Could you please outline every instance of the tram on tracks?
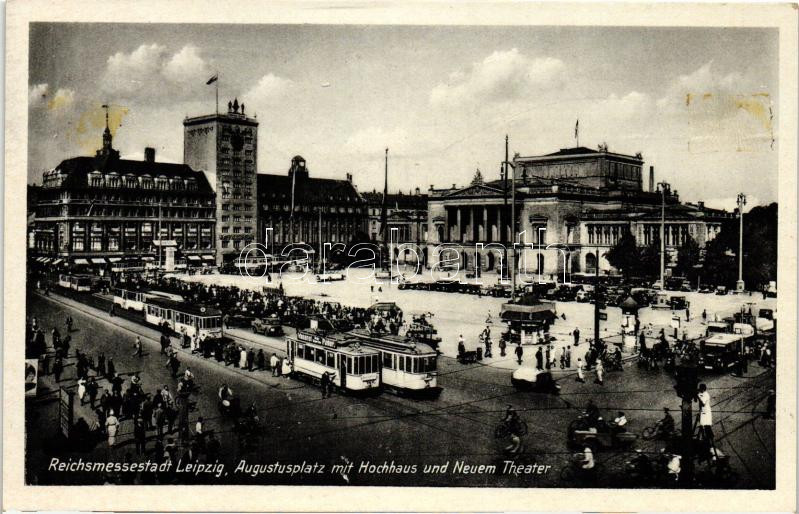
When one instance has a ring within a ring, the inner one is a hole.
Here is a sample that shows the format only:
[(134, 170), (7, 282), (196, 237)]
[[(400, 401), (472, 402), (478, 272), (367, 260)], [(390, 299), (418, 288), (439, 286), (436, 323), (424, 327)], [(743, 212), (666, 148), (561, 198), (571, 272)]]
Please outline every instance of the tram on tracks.
[(363, 346), (379, 351), (381, 368), (381, 381), (383, 388), (398, 395), (434, 398), (441, 394), (442, 388), (437, 385), (437, 364), (438, 352), (429, 345), (408, 338), (386, 333), (374, 333), (364, 329), (356, 329), (348, 333), (358, 338)]
[(315, 382), (321, 379), (322, 375), (327, 372), (331, 378), (331, 383), (340, 390), (350, 393), (365, 393), (379, 390), (381, 385), (379, 353), (374, 349), (364, 346), (359, 339), (347, 333), (329, 333), (313, 330), (299, 330), (295, 337), (287, 337), (287, 354), (291, 367), (291, 371), (294, 376)]
[(64, 288), (84, 292), (91, 291), (94, 281), (92, 275), (80, 275), (60, 274), (58, 280), (58, 285)]
[(113, 303), (127, 310), (135, 310), (143, 313), (148, 299), (157, 298), (175, 301), (176, 302), (182, 302), (183, 298), (179, 295), (157, 291), (150, 291), (136, 290), (121, 288), (115, 288), (113, 296)]
[(222, 337), (222, 321), (221, 312), (217, 309), (161, 298), (152, 297), (145, 300), (145, 322), (160, 327), (166, 326), (177, 333), (182, 333), (184, 329), (186, 334), (191, 337), (198, 335), (202, 338), (217, 339)]

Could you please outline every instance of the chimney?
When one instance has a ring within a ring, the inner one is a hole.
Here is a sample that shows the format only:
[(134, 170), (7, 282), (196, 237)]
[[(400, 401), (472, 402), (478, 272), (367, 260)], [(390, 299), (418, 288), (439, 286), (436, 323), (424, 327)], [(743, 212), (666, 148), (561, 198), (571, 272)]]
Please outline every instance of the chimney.
[(155, 161), (155, 149), (151, 147), (146, 147), (144, 151), (144, 156), (145, 162), (150, 163), (154, 163)]
[(452, 185), (452, 189), (456, 189), (456, 185), (454, 182)]
[(352, 183), (352, 174), (348, 173), (346, 175), (346, 180), (351, 183)]
[(650, 166), (649, 171), (649, 192), (655, 192), (654, 171), (654, 166)]

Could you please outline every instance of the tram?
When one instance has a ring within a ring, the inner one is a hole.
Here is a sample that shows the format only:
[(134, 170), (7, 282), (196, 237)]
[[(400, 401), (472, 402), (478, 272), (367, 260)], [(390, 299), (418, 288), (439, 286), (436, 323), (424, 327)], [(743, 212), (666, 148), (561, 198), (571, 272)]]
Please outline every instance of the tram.
[(315, 330), (299, 330), (295, 337), (287, 337), (287, 353), (293, 375), (316, 381), (326, 372), (331, 376), (331, 383), (342, 391), (354, 393), (362, 393), (380, 390), (380, 370), (379, 353), (375, 350), (362, 345), (359, 339), (347, 333), (327, 333)]
[(383, 388), (399, 395), (426, 397), (437, 397), (443, 389), (437, 385), (437, 361), (438, 353), (431, 346), (400, 336), (383, 333), (373, 333), (365, 329), (357, 329), (348, 333), (358, 338), (363, 346), (376, 350), (380, 353), (381, 373), (381, 381)]
[(222, 325), (221, 312), (216, 309), (160, 298), (152, 297), (145, 300), (145, 322), (161, 327), (167, 326), (178, 334), (184, 330), (188, 336), (193, 337), (198, 334), (201, 338), (216, 339), (222, 337)]
[(82, 291), (87, 292), (91, 290), (93, 282), (91, 275), (78, 275), (60, 274), (58, 280), (58, 285), (64, 288), (71, 289), (77, 291)]
[(150, 291), (132, 290), (121, 288), (116, 288), (113, 297), (113, 303), (127, 310), (135, 310), (141, 312), (145, 311), (145, 305), (148, 299), (157, 298), (169, 300), (177, 302), (182, 302), (183, 298), (179, 295), (157, 291)]

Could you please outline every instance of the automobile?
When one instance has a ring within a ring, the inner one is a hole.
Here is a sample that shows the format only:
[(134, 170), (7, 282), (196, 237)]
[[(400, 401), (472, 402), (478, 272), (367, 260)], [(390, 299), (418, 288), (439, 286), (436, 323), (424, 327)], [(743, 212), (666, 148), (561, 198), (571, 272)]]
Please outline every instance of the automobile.
[(685, 292), (691, 292), (693, 289), (691, 284), (689, 280), (684, 280), (681, 285), (679, 290)]
[(764, 293), (766, 297), (777, 297), (777, 288), (776, 281), (769, 281), (768, 285), (764, 288)]
[(671, 310), (682, 310), (687, 308), (690, 306), (690, 302), (687, 302), (685, 296), (673, 296), (670, 298)]
[(259, 333), (268, 336), (280, 336), (284, 335), (283, 327), (279, 318), (273, 318), (257, 319), (253, 320), (251, 325), (253, 333)]
[(759, 309), (758, 317), (763, 318), (769, 320), (774, 320), (774, 311), (771, 309)]
[(697, 364), (701, 368), (716, 371), (720, 371), (733, 366), (738, 362), (743, 344), (743, 334), (724, 334), (718, 333), (700, 341), (700, 350)]
[(577, 292), (575, 299), (577, 302), (584, 303), (591, 301), (593, 297), (593, 291), (588, 291), (584, 289)]
[(728, 291), (727, 287), (723, 286), (718, 286), (717, 288), (716, 286), (715, 293), (717, 295), (725, 295), (729, 292)]
[(250, 326), (255, 317), (242, 314), (232, 314), (225, 318), (226, 326), (233, 328), (244, 328)]
[(586, 446), (590, 447), (595, 451), (602, 449), (607, 449), (626, 448), (633, 444), (638, 438), (638, 435), (627, 431), (619, 432), (614, 432), (611, 426), (604, 422), (600, 421), (597, 426), (588, 428), (577, 426), (570, 426), (567, 433), (569, 446), (575, 448), (582, 448)]
[(652, 289), (663, 290), (662, 283), (660, 280), (658, 280), (654, 282), (653, 282), (651, 286)]
[(701, 286), (698, 290), (699, 293), (706, 294), (713, 293), (714, 291), (715, 290), (711, 287), (707, 286)]
[(556, 384), (550, 372), (537, 370), (532, 367), (520, 367), (513, 372), (511, 379), (512, 386), (520, 391), (528, 391), (541, 392), (553, 394), (558, 394), (560, 390), (560, 386)]

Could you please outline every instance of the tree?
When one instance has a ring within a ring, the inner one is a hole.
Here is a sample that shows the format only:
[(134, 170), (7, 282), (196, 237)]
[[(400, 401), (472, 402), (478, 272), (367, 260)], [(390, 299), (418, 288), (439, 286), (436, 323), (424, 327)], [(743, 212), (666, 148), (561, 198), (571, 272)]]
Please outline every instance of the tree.
[(638, 274), (642, 277), (647, 277), (649, 278), (657, 276), (659, 277), (660, 271), (660, 238), (656, 236), (649, 245), (640, 250), (640, 261), (638, 265)]
[(637, 245), (636, 240), (631, 232), (627, 231), (617, 242), (615, 246), (610, 249), (605, 256), (609, 263), (614, 267), (622, 271), (622, 272), (627, 279), (632, 275), (636, 274), (641, 258), (640, 251)]
[(693, 283), (698, 273), (696, 266), (700, 264), (701, 254), (698, 243), (689, 235), (683, 244), (678, 248), (677, 263), (674, 270), (678, 276), (684, 276)]

